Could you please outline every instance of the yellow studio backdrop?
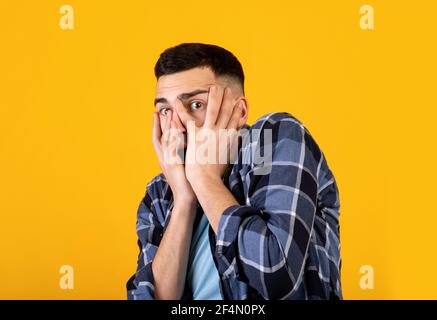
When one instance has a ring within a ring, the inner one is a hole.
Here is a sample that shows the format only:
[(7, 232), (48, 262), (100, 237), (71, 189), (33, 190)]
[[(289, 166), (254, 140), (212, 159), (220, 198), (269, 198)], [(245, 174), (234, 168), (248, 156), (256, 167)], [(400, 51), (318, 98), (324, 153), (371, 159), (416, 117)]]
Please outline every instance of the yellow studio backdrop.
[[(138, 251), (135, 232), (136, 212), (147, 182), (160, 171), (151, 143), (152, 111), (155, 86), (153, 67), (161, 50), (183, 42), (201, 42), (217, 44), (231, 50), (242, 62), (247, 77), (246, 90), (250, 105), (249, 124), (268, 111), (288, 111), (306, 125), (324, 152), (338, 182), (341, 199), (342, 284), (345, 299), (437, 298), (436, 245), (437, 211), (434, 204), (436, 173), (436, 31), (437, 2), (431, 0), (411, 1), (366, 0), (258, 1), (14, 1), (0, 2), (0, 286), (0, 299), (126, 299), (125, 282), (135, 271)], [(66, 264), (74, 269), (74, 289), (62, 288), (60, 268)], [(360, 8), (366, 5), (373, 7), (374, 30), (362, 28)], [(67, 29), (60, 9), (66, 4), (73, 8), (74, 28)], [(373, 273), (373, 290), (362, 278)]]

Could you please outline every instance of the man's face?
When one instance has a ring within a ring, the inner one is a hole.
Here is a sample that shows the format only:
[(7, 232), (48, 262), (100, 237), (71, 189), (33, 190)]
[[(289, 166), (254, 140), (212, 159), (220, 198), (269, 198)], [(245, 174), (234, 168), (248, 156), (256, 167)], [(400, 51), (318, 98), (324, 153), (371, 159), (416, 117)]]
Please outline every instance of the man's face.
[(187, 125), (178, 115), (175, 108), (175, 101), (180, 100), (190, 115), (194, 118), (197, 127), (199, 127), (203, 125), (205, 119), (208, 100), (208, 93), (209, 87), (213, 85), (230, 86), (232, 90), (233, 100), (243, 95), (239, 89), (238, 85), (230, 81), (226, 81), (224, 77), (216, 77), (209, 67), (199, 67), (169, 75), (160, 76), (157, 82), (155, 108), (159, 112), (161, 127), (162, 131), (167, 121), (171, 121), (167, 115), (168, 110), (172, 111), (172, 118), (180, 125), (186, 129)]

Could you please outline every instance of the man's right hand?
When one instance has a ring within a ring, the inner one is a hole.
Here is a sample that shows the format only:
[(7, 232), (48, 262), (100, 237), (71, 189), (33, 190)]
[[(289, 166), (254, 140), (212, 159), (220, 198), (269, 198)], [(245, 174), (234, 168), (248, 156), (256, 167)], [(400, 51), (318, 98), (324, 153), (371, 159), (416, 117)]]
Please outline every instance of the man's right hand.
[(196, 197), (186, 177), (184, 165), (182, 159), (176, 158), (178, 148), (184, 147), (183, 140), (183, 132), (184, 128), (180, 128), (173, 119), (172, 112), (168, 111), (161, 130), (160, 116), (156, 111), (154, 115), (153, 138), (153, 144), (159, 160), (162, 171), (173, 193), (174, 201), (174, 206), (172, 210), (172, 216), (165, 232), (162, 238), (152, 264), (152, 270), (155, 288), (154, 297), (158, 300), (165, 299), (180, 300), (184, 291), (189, 253), (196, 210)]
[(183, 148), (184, 146), (184, 137), (183, 132), (186, 130), (174, 120), (172, 110), (167, 110), (166, 120), (161, 129), (161, 120), (158, 112), (154, 112), (154, 122), (153, 127), (152, 142), (160, 164), (161, 169), (172, 191), (174, 199), (174, 205), (185, 204), (191, 204), (196, 203), (197, 199), (189, 182), (186, 177), (183, 161), (178, 154), (178, 149)]

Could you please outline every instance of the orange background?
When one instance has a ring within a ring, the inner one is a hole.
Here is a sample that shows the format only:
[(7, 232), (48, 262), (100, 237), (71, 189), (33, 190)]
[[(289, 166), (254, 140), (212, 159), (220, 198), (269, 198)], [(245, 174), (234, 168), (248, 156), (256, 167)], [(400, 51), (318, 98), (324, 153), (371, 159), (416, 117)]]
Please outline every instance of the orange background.
[[(319, 143), (338, 182), (341, 199), (342, 282), (345, 299), (437, 298), (436, 253), (435, 229), (437, 218), (434, 200), (436, 173), (435, 130), (436, 110), (436, 23), (437, 5), (435, 1), (316, 1), (121, 1), (0, 1), (0, 174), (0, 299), (125, 299), (125, 282), (135, 272), (137, 253), (135, 227), (137, 207), (144, 193), (146, 184), (160, 170), (151, 145), (152, 110), (155, 86), (153, 67), (160, 51), (182, 42), (201, 42), (218, 44), (232, 51), (242, 62), (247, 77), (246, 90), (250, 105), (249, 123), (267, 112), (287, 111), (303, 121)], [(375, 30), (360, 30), (360, 6), (371, 4), (375, 11)], [(74, 7), (75, 30), (61, 30), (59, 9), (64, 3)], [(63, 264), (74, 267), (74, 290), (61, 290), (59, 269)], [(359, 287), (361, 265), (372, 265), (375, 276), (373, 290), (364, 290)]]

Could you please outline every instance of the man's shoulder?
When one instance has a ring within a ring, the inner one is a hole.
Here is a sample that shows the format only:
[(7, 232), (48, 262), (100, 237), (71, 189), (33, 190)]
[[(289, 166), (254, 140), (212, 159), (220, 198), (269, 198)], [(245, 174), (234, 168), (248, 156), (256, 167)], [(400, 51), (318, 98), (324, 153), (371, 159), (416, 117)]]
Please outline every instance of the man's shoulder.
[[(245, 152), (252, 154), (258, 149), (266, 149), (273, 153), (273, 157), (272, 161), (279, 161), (293, 163), (297, 163), (309, 170), (316, 177), (316, 173), (320, 170), (325, 170), (324, 165), (319, 168), (319, 164), (323, 159), (323, 153), (315, 140), (309, 131), (301, 121), (291, 114), (287, 112), (272, 112), (264, 115), (256, 120), (250, 128), (248, 132), (248, 147), (244, 149)], [(248, 155), (244, 158), (252, 159)], [(300, 157), (304, 154), (303, 158)]]
[(318, 149), (317, 145), (313, 139), (309, 131), (299, 119), (287, 112), (271, 112), (273, 113), (268, 113), (257, 119), (244, 134), (247, 134), (251, 142), (252, 146), (258, 148), (259, 146), (272, 145), (274, 148), (279, 147), (283, 148), (286, 147), (290, 147), (289, 143), (282, 143), (285, 141), (293, 141), (291, 147), (299, 147), (305, 143), (309, 143), (313, 149)]
[(272, 112), (264, 115), (259, 118), (251, 125), (250, 130), (258, 129), (256, 130), (262, 130), (267, 128), (271, 129), (278, 128), (279, 126), (283, 127), (285, 126), (290, 129), (294, 129), (299, 130), (305, 129), (303, 123), (294, 116), (287, 112)]

